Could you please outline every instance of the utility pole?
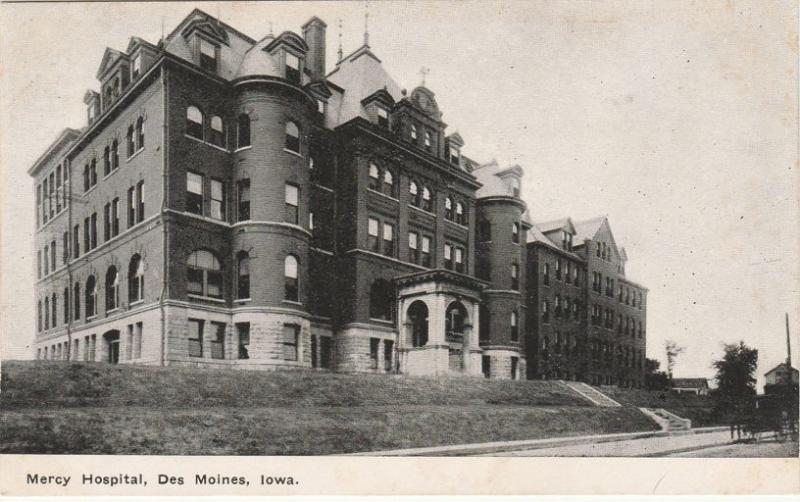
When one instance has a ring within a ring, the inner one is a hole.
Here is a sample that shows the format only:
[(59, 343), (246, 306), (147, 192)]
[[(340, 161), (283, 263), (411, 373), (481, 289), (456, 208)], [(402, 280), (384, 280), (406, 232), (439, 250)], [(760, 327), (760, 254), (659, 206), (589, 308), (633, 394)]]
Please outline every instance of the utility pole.
[[(787, 356), (786, 363), (790, 370), (791, 368), (791, 350), (790, 333), (789, 324), (788, 311), (785, 315), (786, 334), (787, 352)], [(790, 379), (791, 381), (791, 374)]]

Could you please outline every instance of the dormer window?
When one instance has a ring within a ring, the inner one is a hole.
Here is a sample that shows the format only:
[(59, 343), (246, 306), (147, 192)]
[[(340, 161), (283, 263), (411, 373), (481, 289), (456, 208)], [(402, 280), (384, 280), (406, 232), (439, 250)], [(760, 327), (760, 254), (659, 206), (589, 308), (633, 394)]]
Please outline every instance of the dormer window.
[(293, 54), (286, 52), (286, 79), (294, 83), (299, 84), (301, 83), (300, 78), (300, 61), (298, 57)]
[(450, 145), (450, 163), (457, 166), (460, 165), (460, 150), (456, 147), (452, 145)]
[(217, 47), (213, 44), (201, 38), (199, 42), (200, 54), (200, 67), (205, 70), (216, 73), (217, 69)]
[(424, 138), (424, 145), (426, 150), (431, 151), (432, 147), (432, 139), (431, 134), (429, 131), (425, 131)]
[(380, 127), (387, 128), (389, 127), (389, 123), (388, 112), (384, 108), (378, 107), (377, 112), (377, 118), (378, 116), (377, 122)]
[(137, 54), (133, 59), (131, 69), (131, 80), (137, 79), (141, 72), (141, 54)]
[(89, 106), (88, 109), (88, 119), (89, 123), (92, 123), (95, 119), (95, 106), (93, 101)]
[(519, 179), (515, 177), (510, 177), (509, 180), (508, 185), (511, 192), (513, 196), (518, 198), (520, 195), (520, 184)]
[(572, 250), (573, 241), (572, 238), (572, 234), (566, 231), (562, 231), (562, 248), (568, 251)]
[(414, 124), (412, 124), (410, 130), (410, 134), (411, 140), (415, 143), (416, 143), (418, 139), (418, 135), (417, 126)]
[(324, 115), (325, 111), (325, 105), (324, 101), (317, 99), (317, 110), (320, 115)]

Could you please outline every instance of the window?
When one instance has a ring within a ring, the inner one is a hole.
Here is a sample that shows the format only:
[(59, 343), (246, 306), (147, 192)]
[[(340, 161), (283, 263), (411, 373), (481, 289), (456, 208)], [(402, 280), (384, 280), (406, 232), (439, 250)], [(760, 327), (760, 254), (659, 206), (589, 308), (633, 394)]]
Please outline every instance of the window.
[(210, 353), (212, 359), (225, 359), (225, 334), (226, 324), (218, 322), (211, 322), (212, 336), (210, 343)]
[(368, 218), (368, 249), (375, 252), (379, 252), (380, 247), (379, 238), (379, 220), (372, 218)]
[(512, 381), (517, 379), (518, 368), (519, 358), (513, 355), (510, 359), (511, 362), (510, 373)]
[(119, 279), (116, 267), (112, 266), (107, 271), (105, 281), (106, 305), (106, 313), (116, 310), (119, 306)]
[(224, 221), (226, 216), (225, 203), (225, 194), (224, 185), (222, 181), (211, 179), (211, 186), (210, 216), (215, 219)]
[(45, 245), (43, 257), (44, 267), (44, 276), (48, 275), (50, 270), (49, 265), (49, 260), (48, 256), (49, 248), (49, 244)]
[(63, 289), (64, 307), (63, 306), (64, 312), (63, 320), (64, 324), (68, 323), (70, 319), (71, 306), (69, 298), (69, 287)]
[(430, 152), (432, 149), (432, 139), (431, 134), (429, 131), (425, 131), (424, 136), (424, 145), (426, 150)]
[(447, 307), (445, 318), (445, 328), (446, 335), (462, 336), (464, 332), (465, 322), (467, 319), (466, 310), (462, 304), (458, 301), (454, 301)]
[(203, 335), (204, 321), (190, 318), (188, 321), (188, 353), (190, 357), (203, 357)]
[(561, 318), (562, 313), (561, 300), (561, 296), (557, 294), (555, 297), (554, 305), (555, 315), (556, 319)]
[(369, 163), (369, 182), (368, 187), (373, 190), (379, 191), (381, 186), (380, 177), (380, 172), (378, 167), (373, 163)]
[(117, 236), (119, 233), (119, 198), (114, 198), (111, 203), (111, 227), (110, 229), (112, 238)]
[(511, 286), (513, 290), (519, 290), (519, 265), (516, 263), (512, 263), (511, 268)]
[(520, 241), (520, 225), (517, 221), (512, 224), (512, 242), (515, 243), (519, 243)]
[(461, 247), (455, 247), (455, 271), (460, 273), (464, 273), (464, 249)]
[(251, 123), (249, 115), (245, 113), (241, 113), (238, 117), (237, 122), (237, 148), (243, 148), (251, 146)]
[(392, 306), (395, 300), (395, 295), (393, 286), (389, 281), (382, 279), (377, 279), (372, 284), (370, 288), (370, 305), (369, 314), (371, 319), (376, 319), (388, 321), (392, 320)]
[(37, 209), (36, 220), (37, 228), (42, 222), (42, 217), (41, 219), (43, 202), (42, 201), (42, 184), (37, 185), (36, 196), (36, 201)]
[(37, 304), (37, 331), (42, 331), (42, 313), (43, 315), (42, 306), (42, 302), (40, 299)]
[(518, 319), (518, 315), (517, 311), (512, 311), (510, 320), (511, 334), (511, 341), (519, 341)]
[(118, 168), (119, 164), (119, 147), (118, 140), (114, 139), (112, 142), (111, 151), (111, 169), (112, 171)]
[(430, 249), (431, 245), (431, 241), (430, 237), (424, 236), (422, 238), (422, 259), (421, 264), (426, 267), (431, 267), (432, 262)]
[(50, 257), (51, 271), (55, 272), (56, 266), (56, 242), (54, 239), (50, 244)]
[(236, 326), (238, 338), (238, 359), (249, 359), (250, 331), (250, 323), (237, 323)]
[(433, 208), (432, 203), (432, 199), (430, 190), (426, 187), (423, 187), (422, 194), (422, 201), (423, 199), (422, 208), (431, 213)]
[(453, 202), (450, 196), (445, 197), (445, 218), (449, 220), (453, 220), (454, 216), (453, 209)]
[(413, 263), (418, 263), (419, 261), (418, 239), (419, 237), (418, 233), (414, 232), (409, 232), (409, 260)]
[(292, 324), (285, 324), (283, 327), (283, 354), (284, 360), (291, 361), (298, 361), (298, 346), (300, 326)]
[(143, 117), (139, 117), (136, 122), (136, 144), (137, 150), (144, 148), (144, 138), (143, 121)]
[(144, 264), (139, 254), (135, 254), (131, 259), (129, 265), (128, 280), (129, 292), (129, 304), (132, 304), (143, 299), (144, 287)]
[(111, 203), (106, 203), (104, 207), (104, 241), (108, 241), (110, 237), (110, 228), (111, 224), (110, 219), (110, 209)]
[(456, 223), (463, 225), (466, 225), (466, 216), (462, 202), (457, 202), (455, 206), (456, 218)]
[(238, 221), (245, 221), (250, 220), (251, 215), (250, 212), (250, 179), (242, 179), (237, 184), (238, 214)]
[(479, 220), (477, 227), (477, 240), (480, 242), (487, 242), (491, 241), (491, 223), (486, 220)]
[(568, 251), (572, 249), (572, 234), (566, 231), (562, 231), (562, 246), (565, 250), (569, 250)]
[(143, 337), (143, 323), (138, 321), (135, 325), (134, 338), (134, 343), (133, 358), (137, 359), (141, 358)]
[(325, 102), (321, 100), (317, 99), (317, 110), (320, 115), (324, 115), (325, 111)]
[(485, 378), (490, 378), (491, 374), (491, 357), (489, 356), (484, 355), (481, 360), (482, 366), (482, 373)]
[(212, 116), (210, 123), (210, 141), (213, 145), (224, 148), (225, 146), (225, 136), (224, 125), (222, 119), (218, 116)]
[[(41, 278), (42, 276), (42, 251), (40, 250), (38, 251), (37, 252), (37, 278)], [(46, 262), (46, 257), (45, 260)]]
[(186, 129), (185, 133), (189, 136), (203, 141), (203, 114), (196, 106), (190, 106), (187, 108), (186, 119)]
[(509, 186), (511, 190), (512, 195), (515, 197), (519, 197), (520, 195), (520, 182), (518, 178), (514, 177), (513, 177), (509, 179)]
[(140, 75), (141, 69), (141, 54), (137, 54), (133, 59), (131, 70), (131, 80), (136, 79)]
[(135, 145), (134, 126), (130, 125), (127, 131), (126, 139), (127, 149), (127, 157), (130, 158), (134, 154), (135, 150)]
[(384, 222), (383, 227), (383, 254), (387, 256), (394, 256), (394, 225), (390, 223)]
[(80, 301), (80, 286), (79, 282), (75, 282), (73, 290), (74, 316), (75, 321), (80, 320), (80, 306), (81, 308)]
[(298, 270), (298, 261), (296, 257), (292, 255), (286, 255), (284, 266), (285, 288), (285, 299), (291, 301), (298, 301), (299, 297)]
[(418, 139), (418, 135), (417, 126), (413, 123), (410, 128), (410, 137), (412, 141), (412, 142), (416, 143)]
[(90, 218), (90, 222), (91, 230), (90, 228), (91, 245), (91, 249), (96, 248), (97, 244), (97, 214), (93, 213)]
[(289, 121), (286, 125), (285, 130), (285, 148), (290, 151), (296, 153), (300, 154), (300, 136), (298, 126), (293, 122)]
[(393, 353), (393, 341), (389, 340), (384, 340), (384, 369), (387, 373), (392, 371)]
[(204, 70), (212, 72), (217, 72), (217, 47), (209, 42), (201, 38), (199, 41), (200, 55), (199, 57), (200, 67)]
[(457, 166), (460, 164), (460, 150), (456, 147), (452, 145), (450, 145), (450, 163)]
[(220, 264), (218, 260), (210, 251), (204, 250), (198, 250), (191, 253), (187, 261), (187, 293), (192, 294), (215, 298), (222, 298), (222, 273)]
[(108, 176), (111, 172), (112, 168), (111, 167), (111, 151), (109, 145), (104, 148), (103, 156), (104, 176)]
[[(93, 157), (90, 163), (90, 168), (89, 172), (90, 176), (90, 186), (92, 187), (96, 185), (97, 183), (96, 159)], [(52, 205), (51, 208), (51, 217), (53, 216), (52, 211)], [(52, 192), (52, 182), (51, 184), (51, 194)]]
[(446, 269), (452, 270), (453, 266), (452, 255), (452, 245), (447, 242), (444, 246), (444, 264)]
[(394, 196), (395, 192), (394, 187), (395, 189), (394, 182), (394, 177), (392, 173), (389, 169), (386, 169), (383, 174), (383, 194), (390, 196)]
[(203, 176), (192, 172), (187, 172), (186, 201), (186, 211), (194, 214), (203, 215)]
[(130, 228), (136, 224), (136, 206), (135, 191), (135, 187), (130, 187), (128, 190), (128, 228)]
[(136, 194), (137, 204), (136, 217), (137, 223), (141, 223), (144, 219), (145, 210), (144, 187), (144, 181), (139, 181), (136, 186)]
[(561, 280), (562, 278), (562, 263), (560, 258), (558, 258), (556, 262), (556, 268), (555, 272), (556, 280)]
[(96, 287), (96, 282), (94, 276), (89, 276), (86, 282), (85, 293), (85, 298), (84, 302), (85, 306), (85, 316), (87, 320), (92, 317), (96, 316), (96, 298), (97, 294)]
[(380, 338), (370, 338), (370, 364), (371, 362), (370, 369), (378, 369), (379, 362), (378, 360), (379, 354)]
[(300, 84), (301, 82), (300, 65), (300, 61), (298, 57), (293, 54), (286, 52), (286, 79), (293, 83)]
[(388, 112), (384, 108), (378, 107), (377, 110), (377, 122), (378, 126), (384, 128), (389, 129), (389, 121)]
[(239, 253), (237, 264), (237, 299), (250, 299), (250, 275), (249, 256), (247, 252), (243, 251)]
[(299, 212), (298, 208), (299, 202), (299, 189), (297, 186), (290, 184), (286, 184), (285, 191), (285, 221), (294, 224), (299, 224)]
[(50, 305), (49, 297), (45, 297), (44, 304), (44, 330), (48, 330), (49, 328)]
[(416, 182), (412, 180), (409, 185), (409, 193), (411, 200), (411, 204), (416, 207), (419, 207), (421, 202), (420, 197), (419, 188)]

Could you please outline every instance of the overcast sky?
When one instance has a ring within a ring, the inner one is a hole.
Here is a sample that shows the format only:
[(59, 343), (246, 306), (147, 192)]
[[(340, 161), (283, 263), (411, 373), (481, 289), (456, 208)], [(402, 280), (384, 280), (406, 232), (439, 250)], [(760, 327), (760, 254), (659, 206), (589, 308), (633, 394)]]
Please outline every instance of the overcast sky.
[[(607, 214), (616, 239), (629, 253), (628, 277), (648, 287), (647, 356), (664, 360), (663, 341), (672, 338), (687, 348), (676, 366), (676, 376), (712, 376), (711, 361), (721, 354), (721, 343), (742, 340), (760, 350), (760, 375), (785, 358), (784, 312), (789, 312), (798, 353), (798, 277), (797, 12), (793, 2), (585, 2), (563, 2), (428, 3), (374, 2), (369, 5), (369, 41), (373, 50), (401, 86), (410, 90), (421, 83), (420, 67), (431, 68), (425, 84), (435, 93), (449, 131), (458, 130), (466, 142), (463, 152), (476, 160), (520, 164), (526, 171), (523, 192), (535, 222), (571, 215), (575, 220)], [(2, 17), (2, 207), (2, 317), (2, 358), (27, 358), (34, 331), (33, 185), (26, 171), (63, 128), (85, 126), (84, 91), (99, 88), (95, 75), (106, 46), (124, 50), (133, 34), (155, 42), (197, 6), (258, 40), (270, 31), (296, 31), (313, 14), (328, 23), (328, 69), (335, 63), (340, 17), (345, 54), (358, 47), (363, 39), (365, 3), (174, 3), (1, 5)]]

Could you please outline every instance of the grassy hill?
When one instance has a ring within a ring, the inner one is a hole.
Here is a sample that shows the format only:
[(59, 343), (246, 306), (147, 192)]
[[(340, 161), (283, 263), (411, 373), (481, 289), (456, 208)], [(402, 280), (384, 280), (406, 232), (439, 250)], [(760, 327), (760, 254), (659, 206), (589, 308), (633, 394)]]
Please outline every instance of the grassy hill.
[(557, 382), (522, 381), (516, 382), (475, 379), (443, 379), (302, 372), (266, 372), (167, 367), (110, 366), (105, 364), (39, 361), (23, 362), (3, 362), (0, 401), (0, 453), (53, 453), (306, 455), (340, 453), (451, 444), (589, 434), (655, 430), (657, 426), (633, 407), (596, 408)]
[(692, 419), (692, 427), (701, 427), (719, 425), (726, 425), (714, 414), (712, 399), (708, 396), (698, 396), (691, 394), (679, 394), (663, 391), (649, 391), (637, 389), (623, 389), (611, 387), (598, 387), (600, 391), (622, 404), (650, 408), (663, 408), (683, 418)]

